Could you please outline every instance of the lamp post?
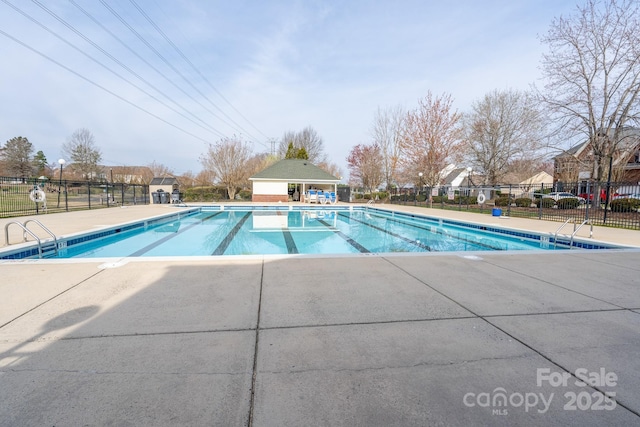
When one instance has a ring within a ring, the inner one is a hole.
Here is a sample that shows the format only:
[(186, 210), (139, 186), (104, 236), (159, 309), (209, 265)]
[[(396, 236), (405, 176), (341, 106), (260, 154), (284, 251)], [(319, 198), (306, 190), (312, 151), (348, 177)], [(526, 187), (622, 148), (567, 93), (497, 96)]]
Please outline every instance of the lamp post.
[(61, 207), (60, 206), (61, 182), (62, 184), (62, 173), (63, 165), (65, 164), (65, 160), (61, 158), (61, 159), (58, 160), (60, 167), (59, 186), (58, 191), (57, 208)]

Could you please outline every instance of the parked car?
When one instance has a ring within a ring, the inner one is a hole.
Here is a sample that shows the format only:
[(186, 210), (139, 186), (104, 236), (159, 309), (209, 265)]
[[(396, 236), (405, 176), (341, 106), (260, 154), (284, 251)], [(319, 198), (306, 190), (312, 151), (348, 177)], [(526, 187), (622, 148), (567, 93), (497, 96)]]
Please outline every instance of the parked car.
[[(593, 193), (583, 193), (578, 196), (588, 200), (590, 204), (593, 200)], [(605, 189), (601, 189), (600, 196), (600, 201), (601, 203), (605, 203), (606, 199), (606, 191)], [(611, 196), (610, 200), (612, 200), (618, 196), (617, 192), (616, 194), (611, 194)]]
[(551, 192), (553, 193), (546, 194), (541, 197), (544, 198), (551, 198), (557, 202), (558, 200), (568, 198), (573, 198), (578, 199), (579, 203), (582, 204), (586, 203), (586, 199), (582, 197), (574, 195), (574, 194), (566, 192)]

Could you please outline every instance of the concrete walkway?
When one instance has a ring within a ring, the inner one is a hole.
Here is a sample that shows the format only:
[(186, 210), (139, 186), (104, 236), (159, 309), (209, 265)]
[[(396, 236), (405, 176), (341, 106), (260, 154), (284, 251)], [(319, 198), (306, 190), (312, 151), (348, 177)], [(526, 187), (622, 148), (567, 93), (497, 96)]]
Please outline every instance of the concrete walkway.
[[(243, 426), (572, 425), (640, 425), (640, 251), (564, 251), (560, 253), (505, 253), (330, 257), (265, 257), (151, 261), (128, 259), (111, 262), (29, 261), (0, 263), (0, 426), (32, 425)], [(165, 206), (150, 206), (48, 215), (46, 225), (64, 234), (168, 212)], [(637, 231), (608, 236), (603, 228), (594, 237), (604, 241), (623, 239), (640, 244)], [(474, 215), (477, 221), (512, 221)]]

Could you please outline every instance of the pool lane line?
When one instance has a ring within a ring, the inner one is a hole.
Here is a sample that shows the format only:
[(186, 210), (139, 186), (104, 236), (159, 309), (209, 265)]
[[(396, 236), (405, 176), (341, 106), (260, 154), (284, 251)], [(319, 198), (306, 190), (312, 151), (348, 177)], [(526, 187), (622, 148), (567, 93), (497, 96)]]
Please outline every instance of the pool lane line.
[[(292, 235), (288, 228), (284, 228), (283, 227), (282, 232), (288, 253), (289, 254), (298, 254), (299, 252), (296, 245)], [(279, 211), (277, 211), (276, 215), (281, 216), (283, 212)]]
[(333, 228), (333, 225), (330, 224), (323, 220), (318, 220), (319, 224), (320, 223), (331, 230), (330, 231), (342, 238), (361, 253), (372, 253), (369, 250), (339, 230)]
[(168, 235), (149, 245), (129, 255), (129, 257), (138, 257), (162, 244), (174, 238), (178, 235), (196, 226), (201, 224), (206, 221), (216, 216), (221, 214), (223, 212), (217, 212), (212, 214), (181, 229), (173, 234)]
[[(385, 220), (397, 223), (403, 225), (408, 226), (429, 232), (434, 234), (438, 234), (458, 240), (466, 243), (470, 243), (479, 246), (487, 248), (492, 250), (499, 251), (503, 250), (503, 248), (498, 247), (485, 243), (462, 237), (440, 230), (438, 230), (436, 226), (434, 226), (435, 230), (422, 226), (410, 223), (410, 222), (400, 220), (396, 218), (389, 218), (373, 213), (372, 215)], [(353, 218), (351, 219), (364, 224), (371, 226), (371, 225)], [(420, 217), (414, 217), (414, 219), (420, 219)], [(433, 251), (438, 251), (433, 249), (429, 249)], [(462, 230), (461, 232), (467, 232)]]
[(229, 233), (225, 237), (219, 245), (211, 255), (223, 255), (226, 250), (240, 229), (251, 215), (252, 215), (252, 211), (249, 211), (240, 219)]
[[(359, 220), (352, 217), (348, 217), (350, 221), (355, 221), (363, 224), (364, 225), (387, 234), (391, 235), (391, 236), (404, 241), (427, 251), (431, 252), (436, 251), (429, 246), (422, 243), (405, 237), (368, 223), (364, 221)], [(342, 213), (338, 215), (343, 215)]]

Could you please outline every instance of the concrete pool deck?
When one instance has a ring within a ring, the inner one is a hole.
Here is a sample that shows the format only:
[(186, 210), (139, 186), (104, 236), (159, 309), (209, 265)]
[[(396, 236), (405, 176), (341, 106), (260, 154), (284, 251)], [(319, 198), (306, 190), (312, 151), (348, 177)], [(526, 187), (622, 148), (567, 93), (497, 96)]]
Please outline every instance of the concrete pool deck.
[[(374, 426), (443, 425), (640, 425), (640, 251), (563, 251), (559, 253), (492, 253), (458, 254), (272, 257), (97, 261), (0, 261), (0, 426), (31, 425), (161, 425), (282, 426), (315, 425)], [(37, 218), (57, 234), (65, 235), (170, 212), (170, 206), (140, 206), (44, 215)], [(544, 232), (554, 232), (558, 223), (408, 207), (398, 208), (407, 211)], [(596, 227), (594, 239), (640, 247), (640, 232)], [(602, 396), (614, 392), (615, 403)]]

